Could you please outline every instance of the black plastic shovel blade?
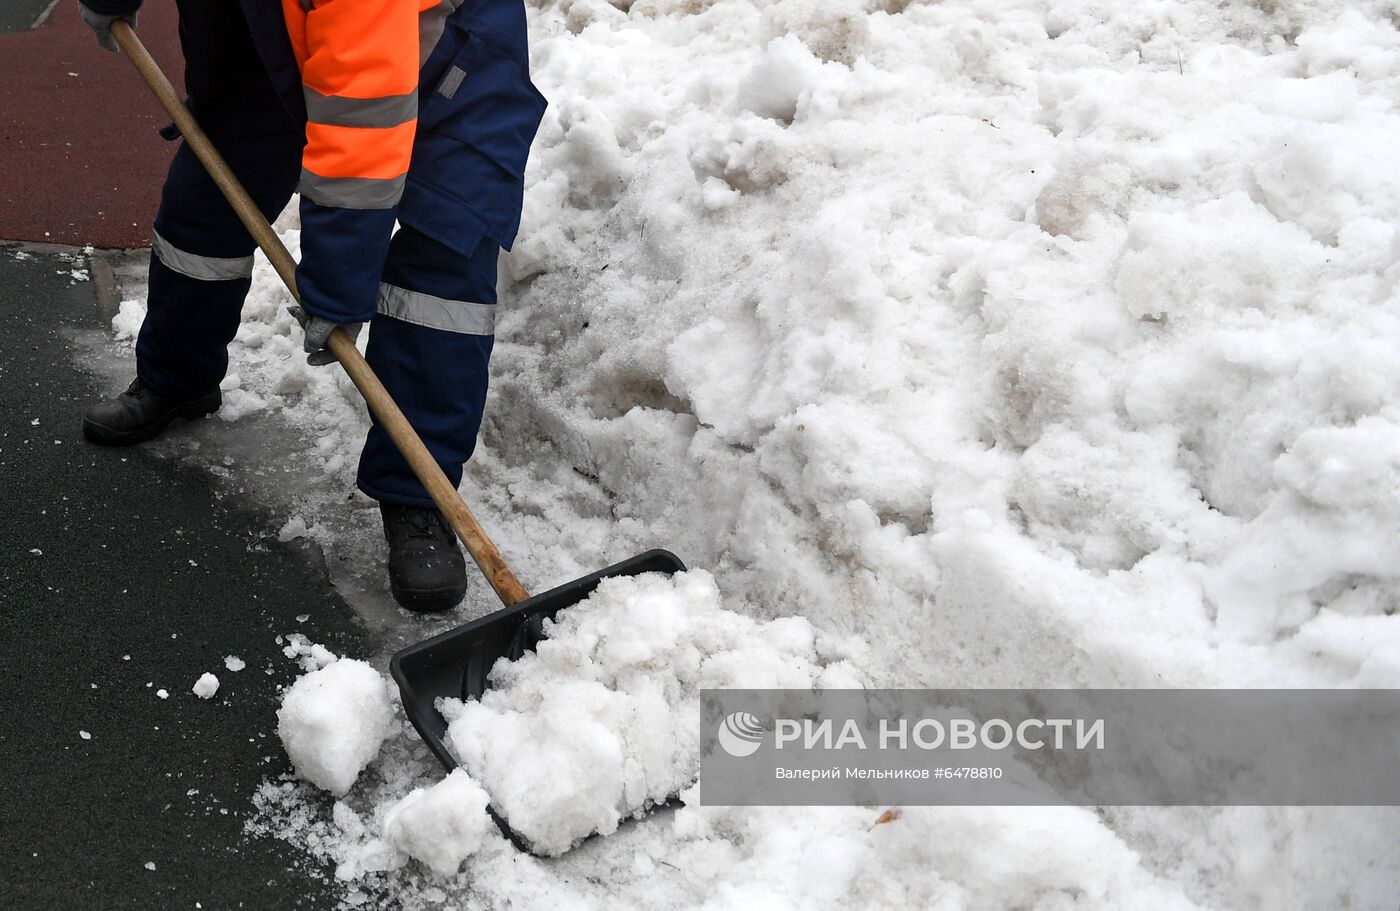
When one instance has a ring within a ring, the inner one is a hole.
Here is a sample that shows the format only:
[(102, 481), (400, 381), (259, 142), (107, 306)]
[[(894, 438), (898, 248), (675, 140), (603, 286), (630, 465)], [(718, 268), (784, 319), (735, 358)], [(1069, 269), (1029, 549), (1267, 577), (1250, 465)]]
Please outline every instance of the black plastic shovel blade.
[(435, 706), (441, 696), (466, 700), (478, 698), (489, 688), (488, 673), (500, 658), (517, 659), (544, 638), (543, 623), (561, 611), (589, 597), (604, 578), (652, 573), (676, 574), (687, 567), (671, 552), (657, 548), (551, 590), (399, 651), (391, 660), (390, 670), (400, 689), (405, 712), (424, 741), (448, 772), (458, 767), (445, 742), (447, 724)]

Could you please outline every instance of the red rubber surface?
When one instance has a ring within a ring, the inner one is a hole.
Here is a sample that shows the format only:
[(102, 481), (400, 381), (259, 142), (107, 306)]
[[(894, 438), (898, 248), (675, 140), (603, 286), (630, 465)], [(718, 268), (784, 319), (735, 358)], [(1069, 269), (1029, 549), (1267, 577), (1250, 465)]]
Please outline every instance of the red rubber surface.
[[(162, 140), (155, 132), (169, 121), (126, 58), (101, 50), (79, 16), (74, 0), (62, 0), (44, 24), (36, 30), (0, 34), (0, 166), (0, 239), (125, 248), (147, 246), (165, 172), (176, 145)], [(141, 14), (139, 34), (176, 86), (182, 85), (175, 6), (166, 0), (147, 3)]]

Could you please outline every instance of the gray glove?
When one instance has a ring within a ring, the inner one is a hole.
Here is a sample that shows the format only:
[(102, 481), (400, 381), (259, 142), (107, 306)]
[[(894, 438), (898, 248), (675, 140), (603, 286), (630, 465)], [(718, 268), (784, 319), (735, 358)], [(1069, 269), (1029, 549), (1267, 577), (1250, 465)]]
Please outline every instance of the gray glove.
[(79, 1), (79, 7), (81, 18), (94, 32), (99, 46), (111, 52), (118, 52), (119, 48), (111, 32), (111, 25), (118, 20), (123, 20), (129, 23), (134, 30), (137, 25), (138, 13), (134, 12), (129, 14), (117, 15), (108, 15), (95, 12)]
[(347, 324), (339, 324), (323, 318), (310, 315), (300, 307), (288, 307), (288, 312), (300, 322), (305, 334), (303, 350), (308, 352), (307, 363), (312, 366), (324, 366), (338, 362), (336, 358), (325, 346), (332, 332), (338, 327), (343, 327), (352, 342), (356, 340), (363, 324), (359, 323)]

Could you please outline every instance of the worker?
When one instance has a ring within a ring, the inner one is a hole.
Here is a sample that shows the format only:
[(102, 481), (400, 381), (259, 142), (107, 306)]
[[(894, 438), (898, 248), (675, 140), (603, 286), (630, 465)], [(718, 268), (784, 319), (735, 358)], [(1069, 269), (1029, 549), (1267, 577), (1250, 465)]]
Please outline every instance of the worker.
[[(320, 366), (334, 361), (324, 345), (337, 325), (354, 337), (369, 322), (366, 358), (452, 483), (458, 484), (482, 423), (496, 312), (498, 250), (510, 248), (519, 227), (526, 157), (547, 103), (530, 82), (523, 0), (177, 0), (189, 107), (269, 221), (300, 193), (301, 259), (297, 272), (308, 362)], [(187, 144), (181, 144), (171, 163), (152, 233), (147, 313), (136, 344), (136, 378), (125, 392), (90, 408), (83, 431), (94, 444), (124, 446), (153, 438), (176, 420), (214, 413), (253, 268), (255, 243)], [(411, 611), (437, 612), (460, 604), (466, 589), (465, 563), (454, 534), (380, 424), (373, 422), (361, 453), (357, 487), (379, 503), (388, 549), (388, 575), (395, 600)], [(117, 50), (110, 28), (118, 18), (136, 26), (141, 0), (81, 0), (79, 11), (103, 48)]]

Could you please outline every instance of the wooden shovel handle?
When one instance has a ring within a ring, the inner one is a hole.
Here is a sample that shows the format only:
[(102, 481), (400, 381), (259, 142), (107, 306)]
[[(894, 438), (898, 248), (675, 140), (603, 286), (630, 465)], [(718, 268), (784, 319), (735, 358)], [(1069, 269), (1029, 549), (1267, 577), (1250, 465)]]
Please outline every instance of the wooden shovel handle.
[[(507, 608), (527, 598), (528, 594), (391, 397), (345, 332), (338, 328), (330, 335), (327, 347), (345, 369), (366, 402)], [(301, 301), (296, 282), (296, 262), (188, 110), (161, 69), (126, 22), (118, 19), (110, 27), (114, 38), (179, 129), (187, 145), (195, 152), (296, 300)]]

